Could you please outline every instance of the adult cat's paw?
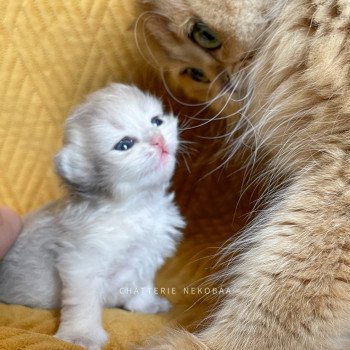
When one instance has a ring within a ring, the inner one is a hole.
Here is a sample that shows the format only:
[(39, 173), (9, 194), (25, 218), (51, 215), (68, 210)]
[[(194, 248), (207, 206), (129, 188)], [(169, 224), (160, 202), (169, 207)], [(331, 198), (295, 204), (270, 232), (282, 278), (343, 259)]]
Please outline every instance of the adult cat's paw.
[(139, 295), (129, 300), (125, 305), (125, 309), (134, 312), (146, 313), (153, 314), (170, 311), (171, 307), (171, 303), (165, 298), (160, 297), (156, 295), (152, 295), (151, 297), (147, 297)]
[(55, 337), (60, 339), (80, 346), (88, 350), (101, 350), (108, 339), (107, 333), (102, 329), (95, 329), (89, 332), (87, 330), (83, 332), (72, 329), (70, 330), (60, 330), (56, 333)]

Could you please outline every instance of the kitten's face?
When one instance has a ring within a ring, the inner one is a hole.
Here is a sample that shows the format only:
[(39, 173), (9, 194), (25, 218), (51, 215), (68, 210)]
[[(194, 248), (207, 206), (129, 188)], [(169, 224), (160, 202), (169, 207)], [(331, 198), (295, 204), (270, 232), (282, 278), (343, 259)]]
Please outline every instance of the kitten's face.
[(266, 22), (266, 14), (268, 5), (272, 0), (162, 0), (141, 0), (144, 5), (144, 10), (136, 25), (136, 30), (139, 46), (148, 60), (155, 66), (162, 69), (166, 81), (173, 92), (180, 90), (184, 91), (187, 96), (203, 101), (211, 99), (231, 87), (230, 93), (234, 84), (230, 77), (241, 68), (243, 61), (249, 58), (249, 53)]
[[(75, 161), (75, 165), (91, 176), (96, 185), (108, 192), (126, 192), (131, 189), (135, 190), (152, 186), (162, 186), (167, 185), (174, 171), (175, 163), (175, 156), (178, 144), (177, 129), (177, 120), (174, 116), (164, 113), (162, 105), (159, 100), (152, 96), (145, 94), (135, 87), (119, 84), (114, 84), (89, 96), (86, 102), (81, 105), (73, 114), (67, 123), (66, 148), (74, 149), (76, 153), (80, 153), (81, 161)], [(67, 177), (67, 171), (58, 171)], [(69, 182), (77, 182), (70, 179)]]

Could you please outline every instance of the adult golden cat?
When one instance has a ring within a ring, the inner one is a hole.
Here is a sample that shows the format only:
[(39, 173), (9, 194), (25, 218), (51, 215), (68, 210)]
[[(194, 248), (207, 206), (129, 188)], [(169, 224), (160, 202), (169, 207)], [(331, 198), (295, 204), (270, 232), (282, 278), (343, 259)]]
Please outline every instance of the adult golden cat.
[[(238, 80), (232, 79), (242, 100), (241, 114), (247, 128), (240, 137), (241, 144), (250, 141), (258, 159), (269, 159), (267, 166), (274, 174), (282, 175), (285, 180), (268, 207), (244, 235), (251, 244), (249, 250), (230, 268), (237, 278), (232, 278), (231, 293), (215, 313), (209, 327), (197, 335), (181, 332), (172, 334), (149, 347), (156, 349), (343, 349), (350, 343), (347, 334), (350, 322), (350, 154), (350, 0), (175, 0), (155, 0), (147, 2), (149, 19), (145, 25), (148, 35), (154, 40), (159, 37), (158, 43), (149, 44), (155, 62), (160, 65), (171, 88), (176, 89), (182, 88), (191, 96), (203, 100), (210, 85), (214, 86), (208, 96), (212, 99), (228, 82), (220, 76), (242, 70)], [(224, 102), (230, 91), (220, 101), (219, 108)]]

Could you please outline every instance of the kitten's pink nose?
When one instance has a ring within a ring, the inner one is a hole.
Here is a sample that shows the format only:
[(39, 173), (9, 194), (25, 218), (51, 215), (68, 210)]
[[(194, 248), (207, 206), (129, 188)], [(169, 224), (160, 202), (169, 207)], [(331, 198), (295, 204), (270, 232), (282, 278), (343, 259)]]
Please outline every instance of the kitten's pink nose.
[(166, 146), (165, 145), (165, 141), (163, 136), (159, 134), (158, 134), (151, 137), (150, 144), (157, 147), (163, 152), (167, 152)]

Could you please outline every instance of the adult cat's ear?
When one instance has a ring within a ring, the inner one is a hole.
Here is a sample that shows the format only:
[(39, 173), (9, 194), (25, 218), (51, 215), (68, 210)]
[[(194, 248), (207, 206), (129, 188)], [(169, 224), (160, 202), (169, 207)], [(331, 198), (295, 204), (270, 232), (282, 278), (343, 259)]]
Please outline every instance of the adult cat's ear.
[(72, 190), (82, 195), (87, 195), (92, 194), (95, 190), (96, 178), (95, 171), (93, 165), (89, 159), (75, 148), (73, 145), (67, 145), (55, 156), (54, 160), (56, 171), (68, 187)]

